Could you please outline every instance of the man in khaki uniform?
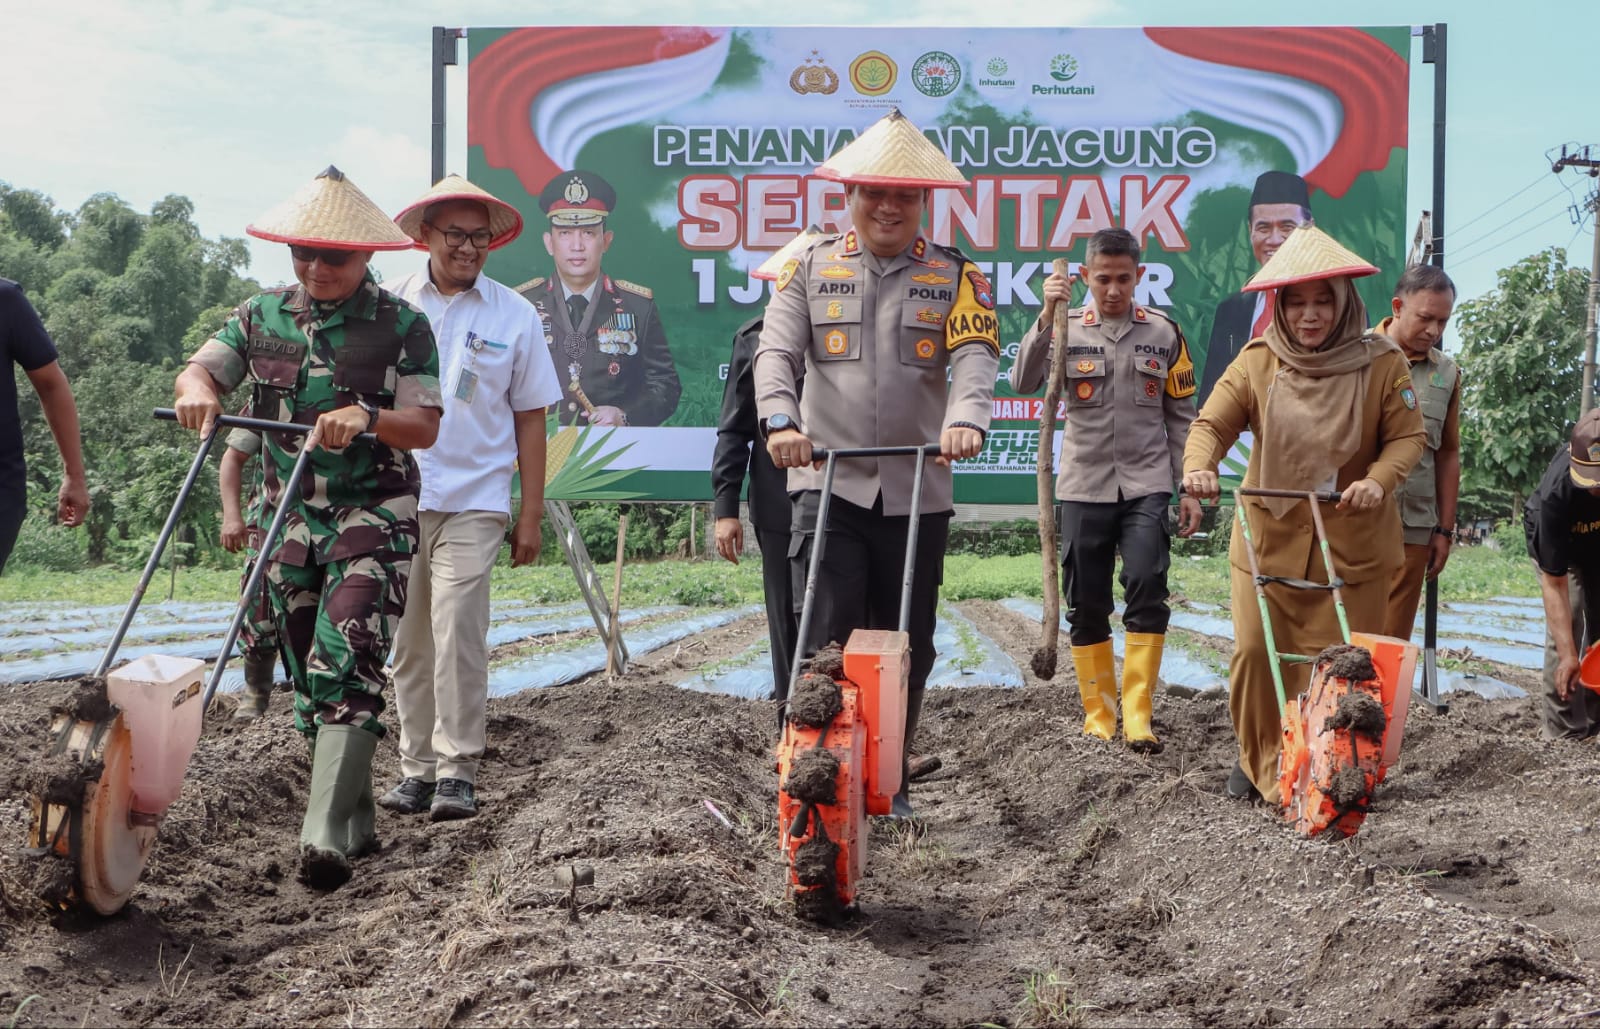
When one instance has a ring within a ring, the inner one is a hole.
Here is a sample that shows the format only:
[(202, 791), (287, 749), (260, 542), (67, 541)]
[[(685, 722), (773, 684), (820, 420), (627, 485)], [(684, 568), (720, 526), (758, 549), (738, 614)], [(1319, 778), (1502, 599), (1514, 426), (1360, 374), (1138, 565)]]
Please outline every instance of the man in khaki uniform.
[(1389, 597), (1385, 634), (1403, 639), (1411, 638), (1424, 577), (1435, 580), (1448, 560), (1454, 537), (1460, 477), (1459, 405), (1460, 370), (1438, 347), (1453, 310), (1457, 292), (1450, 278), (1436, 265), (1418, 265), (1408, 268), (1396, 284), (1391, 315), (1374, 328), (1398, 343), (1411, 364), (1411, 377), (1427, 435), (1427, 445), (1420, 460), (1395, 495), (1404, 533), (1405, 563), (1395, 578)]
[[(819, 239), (781, 269), (756, 351), (754, 374), (757, 409), (773, 462), (788, 471), (788, 487), (794, 498), (792, 578), (800, 592), (820, 502), (821, 473), (812, 468), (812, 444), (836, 448), (940, 443), (942, 455), (925, 473), (910, 615), (911, 661), (905, 740), (909, 752), (934, 656), (933, 631), (953, 494), (950, 460), (977, 455), (987, 434), (999, 357), (993, 291), (981, 271), (957, 251), (931, 243), (919, 233), (928, 189), (966, 184), (959, 171), (896, 109), (819, 168), (818, 175), (844, 182), (854, 230)], [(798, 642), (803, 655), (834, 639), (844, 643), (854, 628), (896, 628), (915, 463), (919, 457), (841, 461), (836, 471), (827, 547), (816, 590), (810, 636)], [(895, 816), (912, 815), (905, 785), (894, 801)], [(795, 384), (804, 375), (803, 400)]]
[[(1126, 637), (1122, 705), (1123, 735), (1133, 749), (1155, 753), (1161, 746), (1152, 729), (1152, 699), (1170, 615), (1166, 575), (1169, 567), (1168, 506), (1182, 470), (1183, 449), (1194, 417), (1195, 373), (1182, 331), (1165, 314), (1134, 304), (1134, 289), (1143, 272), (1138, 241), (1125, 229), (1104, 229), (1090, 237), (1084, 270), (1094, 304), (1070, 311), (1065, 356), (1067, 424), (1063, 434), (1056, 490), (1062, 533), (1062, 587), (1067, 601), (1074, 666), (1086, 715), (1084, 732), (1110, 741), (1118, 721), (1118, 689), (1111, 644), (1112, 574), (1118, 550), (1122, 554)], [(1070, 302), (1070, 279), (1053, 274), (1045, 280), (1045, 310), (1024, 337), (1010, 375), (1011, 388), (1021, 396), (1040, 390), (1049, 371), (1055, 305)], [(1180, 502), (1180, 535), (1189, 536), (1200, 526), (1199, 501), (1185, 495)]]

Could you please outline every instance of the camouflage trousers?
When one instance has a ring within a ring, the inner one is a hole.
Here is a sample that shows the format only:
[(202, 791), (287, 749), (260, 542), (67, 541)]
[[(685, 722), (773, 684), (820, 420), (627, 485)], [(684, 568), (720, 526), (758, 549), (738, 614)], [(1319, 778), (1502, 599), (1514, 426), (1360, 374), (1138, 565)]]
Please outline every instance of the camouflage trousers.
[[(242, 658), (276, 656), (279, 650), (278, 635), (274, 618), (269, 587), (264, 577), (241, 625), (238, 644), (239, 653)], [(241, 596), (258, 556), (253, 548), (248, 551), (246, 564), (241, 577)]]
[(385, 667), (405, 602), (411, 555), (382, 552), (360, 555), (322, 565), (293, 566), (274, 560), (268, 571), (273, 606), (281, 636), (285, 662), (294, 685), (296, 727), (312, 739), (321, 725), (352, 725), (382, 737), (387, 729), (377, 720), (384, 708)]

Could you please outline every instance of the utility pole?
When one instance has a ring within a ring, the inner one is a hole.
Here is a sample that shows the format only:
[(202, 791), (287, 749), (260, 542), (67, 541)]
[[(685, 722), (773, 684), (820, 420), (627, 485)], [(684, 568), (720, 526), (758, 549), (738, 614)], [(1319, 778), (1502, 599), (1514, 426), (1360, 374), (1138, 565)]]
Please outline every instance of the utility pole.
[[(1583, 369), (1580, 415), (1594, 407), (1594, 386), (1596, 375), (1597, 326), (1597, 307), (1600, 303), (1600, 189), (1596, 189), (1589, 195), (1588, 202), (1594, 236), (1593, 251), (1587, 304), (1585, 358)], [(1567, 145), (1563, 145), (1560, 157), (1553, 163), (1552, 172), (1559, 173), (1569, 167), (1586, 169), (1591, 177), (1600, 178), (1600, 160), (1593, 155), (1594, 146), (1586, 146), (1569, 154)]]

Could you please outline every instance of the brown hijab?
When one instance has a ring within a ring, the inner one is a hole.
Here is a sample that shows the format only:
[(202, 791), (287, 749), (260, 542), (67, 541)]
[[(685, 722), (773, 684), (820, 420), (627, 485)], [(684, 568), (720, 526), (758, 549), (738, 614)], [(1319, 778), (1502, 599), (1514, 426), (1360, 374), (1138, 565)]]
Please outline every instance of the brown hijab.
[[(1334, 325), (1325, 344), (1314, 350), (1301, 346), (1290, 327), (1285, 313), (1286, 287), (1278, 290), (1271, 324), (1263, 335), (1280, 366), (1269, 389), (1257, 445), (1261, 448), (1260, 475), (1263, 488), (1309, 491), (1326, 484), (1360, 446), (1362, 409), (1367, 393), (1370, 365), (1376, 356), (1398, 346), (1382, 334), (1367, 333), (1366, 309), (1348, 275), (1326, 279), (1335, 299)], [(1269, 498), (1263, 502), (1274, 517), (1279, 519), (1301, 501)]]

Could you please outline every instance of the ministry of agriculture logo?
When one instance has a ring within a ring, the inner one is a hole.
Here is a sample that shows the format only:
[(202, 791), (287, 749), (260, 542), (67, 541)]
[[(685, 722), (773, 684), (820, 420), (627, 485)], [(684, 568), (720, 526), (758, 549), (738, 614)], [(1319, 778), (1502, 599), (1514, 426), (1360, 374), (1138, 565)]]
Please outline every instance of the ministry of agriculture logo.
[(1078, 62), (1071, 54), (1058, 54), (1050, 61), (1050, 75), (1052, 79), (1062, 82), (1069, 81), (1076, 77), (1078, 70)]
[(929, 97), (944, 97), (954, 92), (961, 82), (962, 74), (959, 63), (951, 54), (938, 50), (926, 52), (916, 60), (911, 71), (913, 82), (918, 90)]
[(850, 79), (857, 92), (867, 96), (881, 96), (893, 88), (897, 78), (897, 66), (891, 58), (879, 51), (867, 51), (856, 57), (850, 65), (849, 74)]

